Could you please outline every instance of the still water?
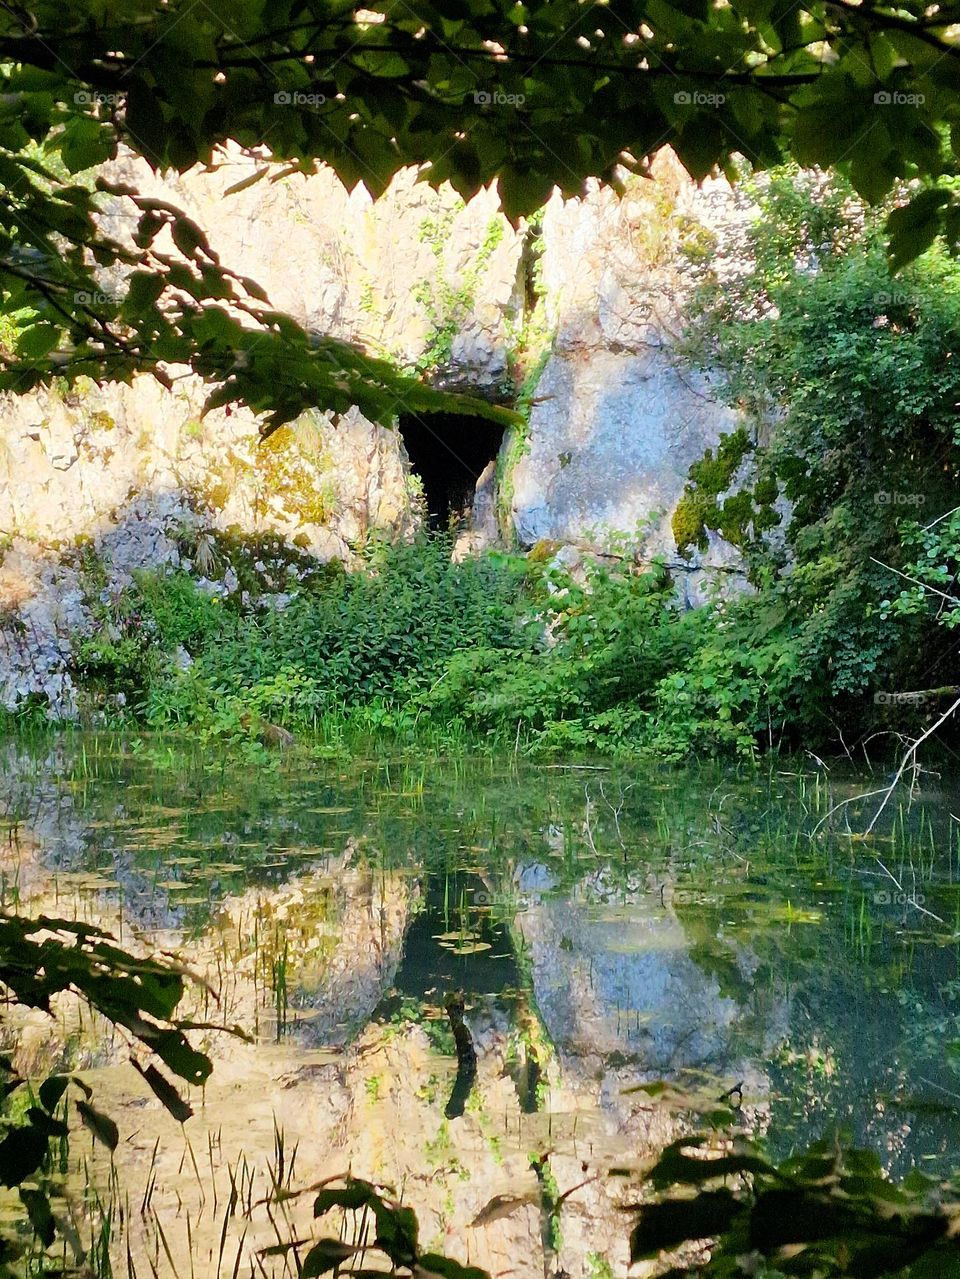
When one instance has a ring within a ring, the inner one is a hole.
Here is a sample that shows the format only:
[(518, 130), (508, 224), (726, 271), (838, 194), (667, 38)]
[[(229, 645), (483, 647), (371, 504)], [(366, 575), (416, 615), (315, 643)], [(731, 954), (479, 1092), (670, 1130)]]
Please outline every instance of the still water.
[[(593, 1273), (627, 1235), (603, 1187), (608, 1166), (636, 1161), (676, 1132), (683, 1098), (741, 1098), (742, 1119), (781, 1156), (840, 1126), (878, 1152), (891, 1173), (947, 1170), (960, 1160), (960, 870), (956, 790), (927, 774), (909, 804), (906, 793), (890, 804), (873, 835), (862, 836), (878, 800), (855, 798), (883, 779), (783, 761), (760, 771), (540, 765), (487, 759), (327, 761), (284, 756), (272, 767), (235, 765), (165, 740), (80, 736), (0, 747), (4, 903), (105, 922), (127, 942), (178, 952), (210, 982), (203, 1007), (252, 1033), (254, 1045), (215, 1045), (214, 1085), (193, 1124), (220, 1163), (277, 1155), (277, 1129), (293, 1128), (301, 1168), (281, 1173), (288, 1179), (351, 1169), (402, 1187), (438, 1246), (482, 1264), (540, 1275), (550, 1249), (572, 1275)], [(87, 1068), (136, 1129), (122, 1155), (133, 1178), (163, 1125), (123, 1076), (116, 1044), (64, 1027), (46, 1044), (31, 1027), (37, 1064)], [(561, 1191), (583, 1172), (588, 1188), (569, 1197), (562, 1232), (544, 1232), (536, 1194), (548, 1163)], [(459, 991), (478, 1069), (459, 1076), (446, 1000)], [(666, 1117), (636, 1084), (669, 1078), (683, 1097)]]

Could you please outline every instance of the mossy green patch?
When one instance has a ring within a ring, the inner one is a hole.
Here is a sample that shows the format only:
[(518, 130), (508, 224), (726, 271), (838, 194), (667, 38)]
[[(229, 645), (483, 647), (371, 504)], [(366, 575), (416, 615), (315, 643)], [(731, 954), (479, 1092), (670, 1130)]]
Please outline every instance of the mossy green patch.
[(679, 551), (683, 554), (695, 547), (702, 551), (708, 546), (708, 530), (717, 532), (734, 546), (745, 548), (755, 543), (763, 532), (779, 523), (780, 516), (772, 507), (779, 493), (775, 477), (769, 473), (762, 473), (753, 484), (720, 499), (730, 487), (742, 462), (756, 449), (743, 427), (730, 434), (722, 434), (715, 451), (709, 447), (702, 458), (691, 465), (687, 484), (672, 517), (672, 531)]

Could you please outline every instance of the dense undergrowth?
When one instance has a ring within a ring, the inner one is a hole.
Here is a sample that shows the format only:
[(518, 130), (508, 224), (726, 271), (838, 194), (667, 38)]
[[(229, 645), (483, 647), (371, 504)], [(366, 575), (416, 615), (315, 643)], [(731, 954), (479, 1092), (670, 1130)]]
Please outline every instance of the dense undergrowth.
[(759, 746), (825, 743), (842, 730), (865, 732), (887, 719), (901, 726), (921, 722), (929, 707), (875, 701), (874, 690), (912, 688), (910, 667), (930, 620), (912, 611), (914, 600), (872, 603), (874, 627), (883, 638), (868, 659), (857, 649), (846, 673), (824, 651), (824, 635), (835, 623), (827, 606), (813, 614), (809, 586), (797, 601), (777, 579), (756, 594), (685, 611), (678, 601), (675, 583), (663, 566), (639, 567), (632, 555), (566, 568), (550, 558), (495, 555), (453, 564), (447, 537), (432, 537), (406, 545), (369, 547), (363, 568), (350, 573), (332, 567), (301, 581), (279, 608), (241, 595), (211, 594), (185, 572), (144, 573), (112, 603), (101, 607), (98, 628), (76, 646), (76, 678), (107, 721), (166, 730), (181, 728), (258, 754), (294, 733), (337, 749), (373, 734), (446, 748), (485, 742), (498, 749), (541, 754), (652, 752), (675, 759), (691, 752), (754, 752)]

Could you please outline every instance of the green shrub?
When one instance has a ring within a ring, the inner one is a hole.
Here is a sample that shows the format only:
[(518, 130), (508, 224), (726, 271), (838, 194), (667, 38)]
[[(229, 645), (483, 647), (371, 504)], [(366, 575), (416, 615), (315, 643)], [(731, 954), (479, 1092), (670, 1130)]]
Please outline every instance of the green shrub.
[[(900, 545), (903, 515), (923, 511), (923, 523), (940, 520), (954, 503), (960, 469), (954, 409), (960, 398), (960, 366), (954, 358), (960, 333), (960, 266), (933, 249), (895, 279), (889, 273), (883, 242), (883, 210), (868, 210), (843, 181), (787, 169), (753, 188), (761, 213), (696, 270), (700, 281), (684, 343), (690, 361), (720, 374), (719, 392), (743, 414), (758, 478), (718, 504), (719, 458), (695, 464), (679, 515), (678, 545), (703, 545), (706, 529), (715, 528), (746, 549), (748, 569), (760, 597), (730, 606), (722, 630), (725, 652), (701, 657), (724, 697), (697, 690), (695, 672), (682, 671), (664, 690), (753, 733), (776, 739), (819, 741), (845, 731), (869, 731), (883, 715), (873, 708), (878, 693), (955, 680), (956, 661), (935, 638), (931, 591), (922, 607), (907, 607), (918, 595), (905, 590), (896, 607), (882, 605), (908, 584), (896, 575), (905, 571), (931, 585), (950, 579), (949, 556), (934, 564), (940, 549), (930, 543), (910, 571), (911, 546)], [(776, 494), (790, 505), (783, 538), (770, 540)]]
[(181, 571), (165, 574), (153, 571), (143, 571), (135, 575), (135, 587), (124, 600), (124, 612), (127, 618), (135, 617), (153, 633), (159, 646), (166, 652), (184, 646), (188, 651), (222, 635), (224, 628), (224, 606), (218, 598), (200, 589), (195, 581), (186, 573)]

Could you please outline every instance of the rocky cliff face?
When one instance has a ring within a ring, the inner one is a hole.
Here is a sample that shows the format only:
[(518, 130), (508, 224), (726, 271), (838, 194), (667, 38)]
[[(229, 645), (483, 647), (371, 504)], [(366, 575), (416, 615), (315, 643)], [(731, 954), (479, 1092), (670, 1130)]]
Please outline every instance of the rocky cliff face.
[(542, 285), (553, 341), (530, 415), (529, 448), (516, 468), (512, 515), (522, 544), (542, 539), (595, 542), (607, 532), (632, 532), (639, 522), (650, 523), (657, 551), (675, 551), (664, 516), (669, 516), (686, 479), (688, 468), (732, 421), (732, 415), (709, 396), (709, 388), (678, 363), (670, 339), (681, 328), (685, 289), (680, 240), (695, 228), (715, 222), (715, 211), (730, 202), (724, 190), (700, 192), (665, 161), (656, 180), (632, 186), (622, 199), (610, 190), (592, 189), (585, 200), (551, 201), (543, 223)]
[[(207, 228), (221, 259), (262, 283), (276, 306), (313, 328), (357, 340), (448, 385), (508, 399), (523, 378), (533, 401), (527, 433), (505, 439), (498, 459), (460, 456), (450, 434), (450, 467), (480, 481), (476, 517), (460, 548), (465, 553), (506, 537), (526, 547), (543, 540), (594, 548), (641, 525), (651, 552), (675, 554), (668, 522), (690, 465), (730, 425), (729, 414), (677, 367), (670, 348), (684, 294), (678, 244), (683, 227), (716, 222), (730, 202), (723, 190), (698, 191), (664, 158), (655, 180), (637, 185), (623, 198), (595, 189), (580, 200), (552, 199), (538, 228), (514, 230), (499, 213), (494, 191), (483, 191), (465, 205), (449, 188), (436, 192), (403, 173), (376, 204), (359, 187), (349, 194), (332, 173), (255, 178), (258, 161), (229, 150), (216, 166), (162, 182), (130, 159), (117, 176), (171, 199)], [(353, 411), (338, 422), (310, 413), (261, 449), (253, 415), (216, 411), (201, 420), (202, 386), (186, 375), (171, 393), (145, 377), (128, 386), (53, 388), (0, 402), (0, 704), (11, 708), (34, 693), (48, 700), (55, 714), (71, 714), (75, 702), (65, 667), (72, 635), (84, 631), (88, 585), (78, 571), (78, 550), (89, 544), (108, 569), (101, 591), (119, 591), (136, 568), (182, 564), (203, 576), (203, 565), (185, 551), (206, 528), (246, 536), (277, 535), (322, 559), (350, 557), (350, 546), (377, 528), (403, 535), (422, 519), (422, 486), (409, 468), (401, 404), (398, 431), (375, 426)], [(104, 215), (123, 233), (118, 205)], [(719, 545), (706, 558), (725, 558)]]

